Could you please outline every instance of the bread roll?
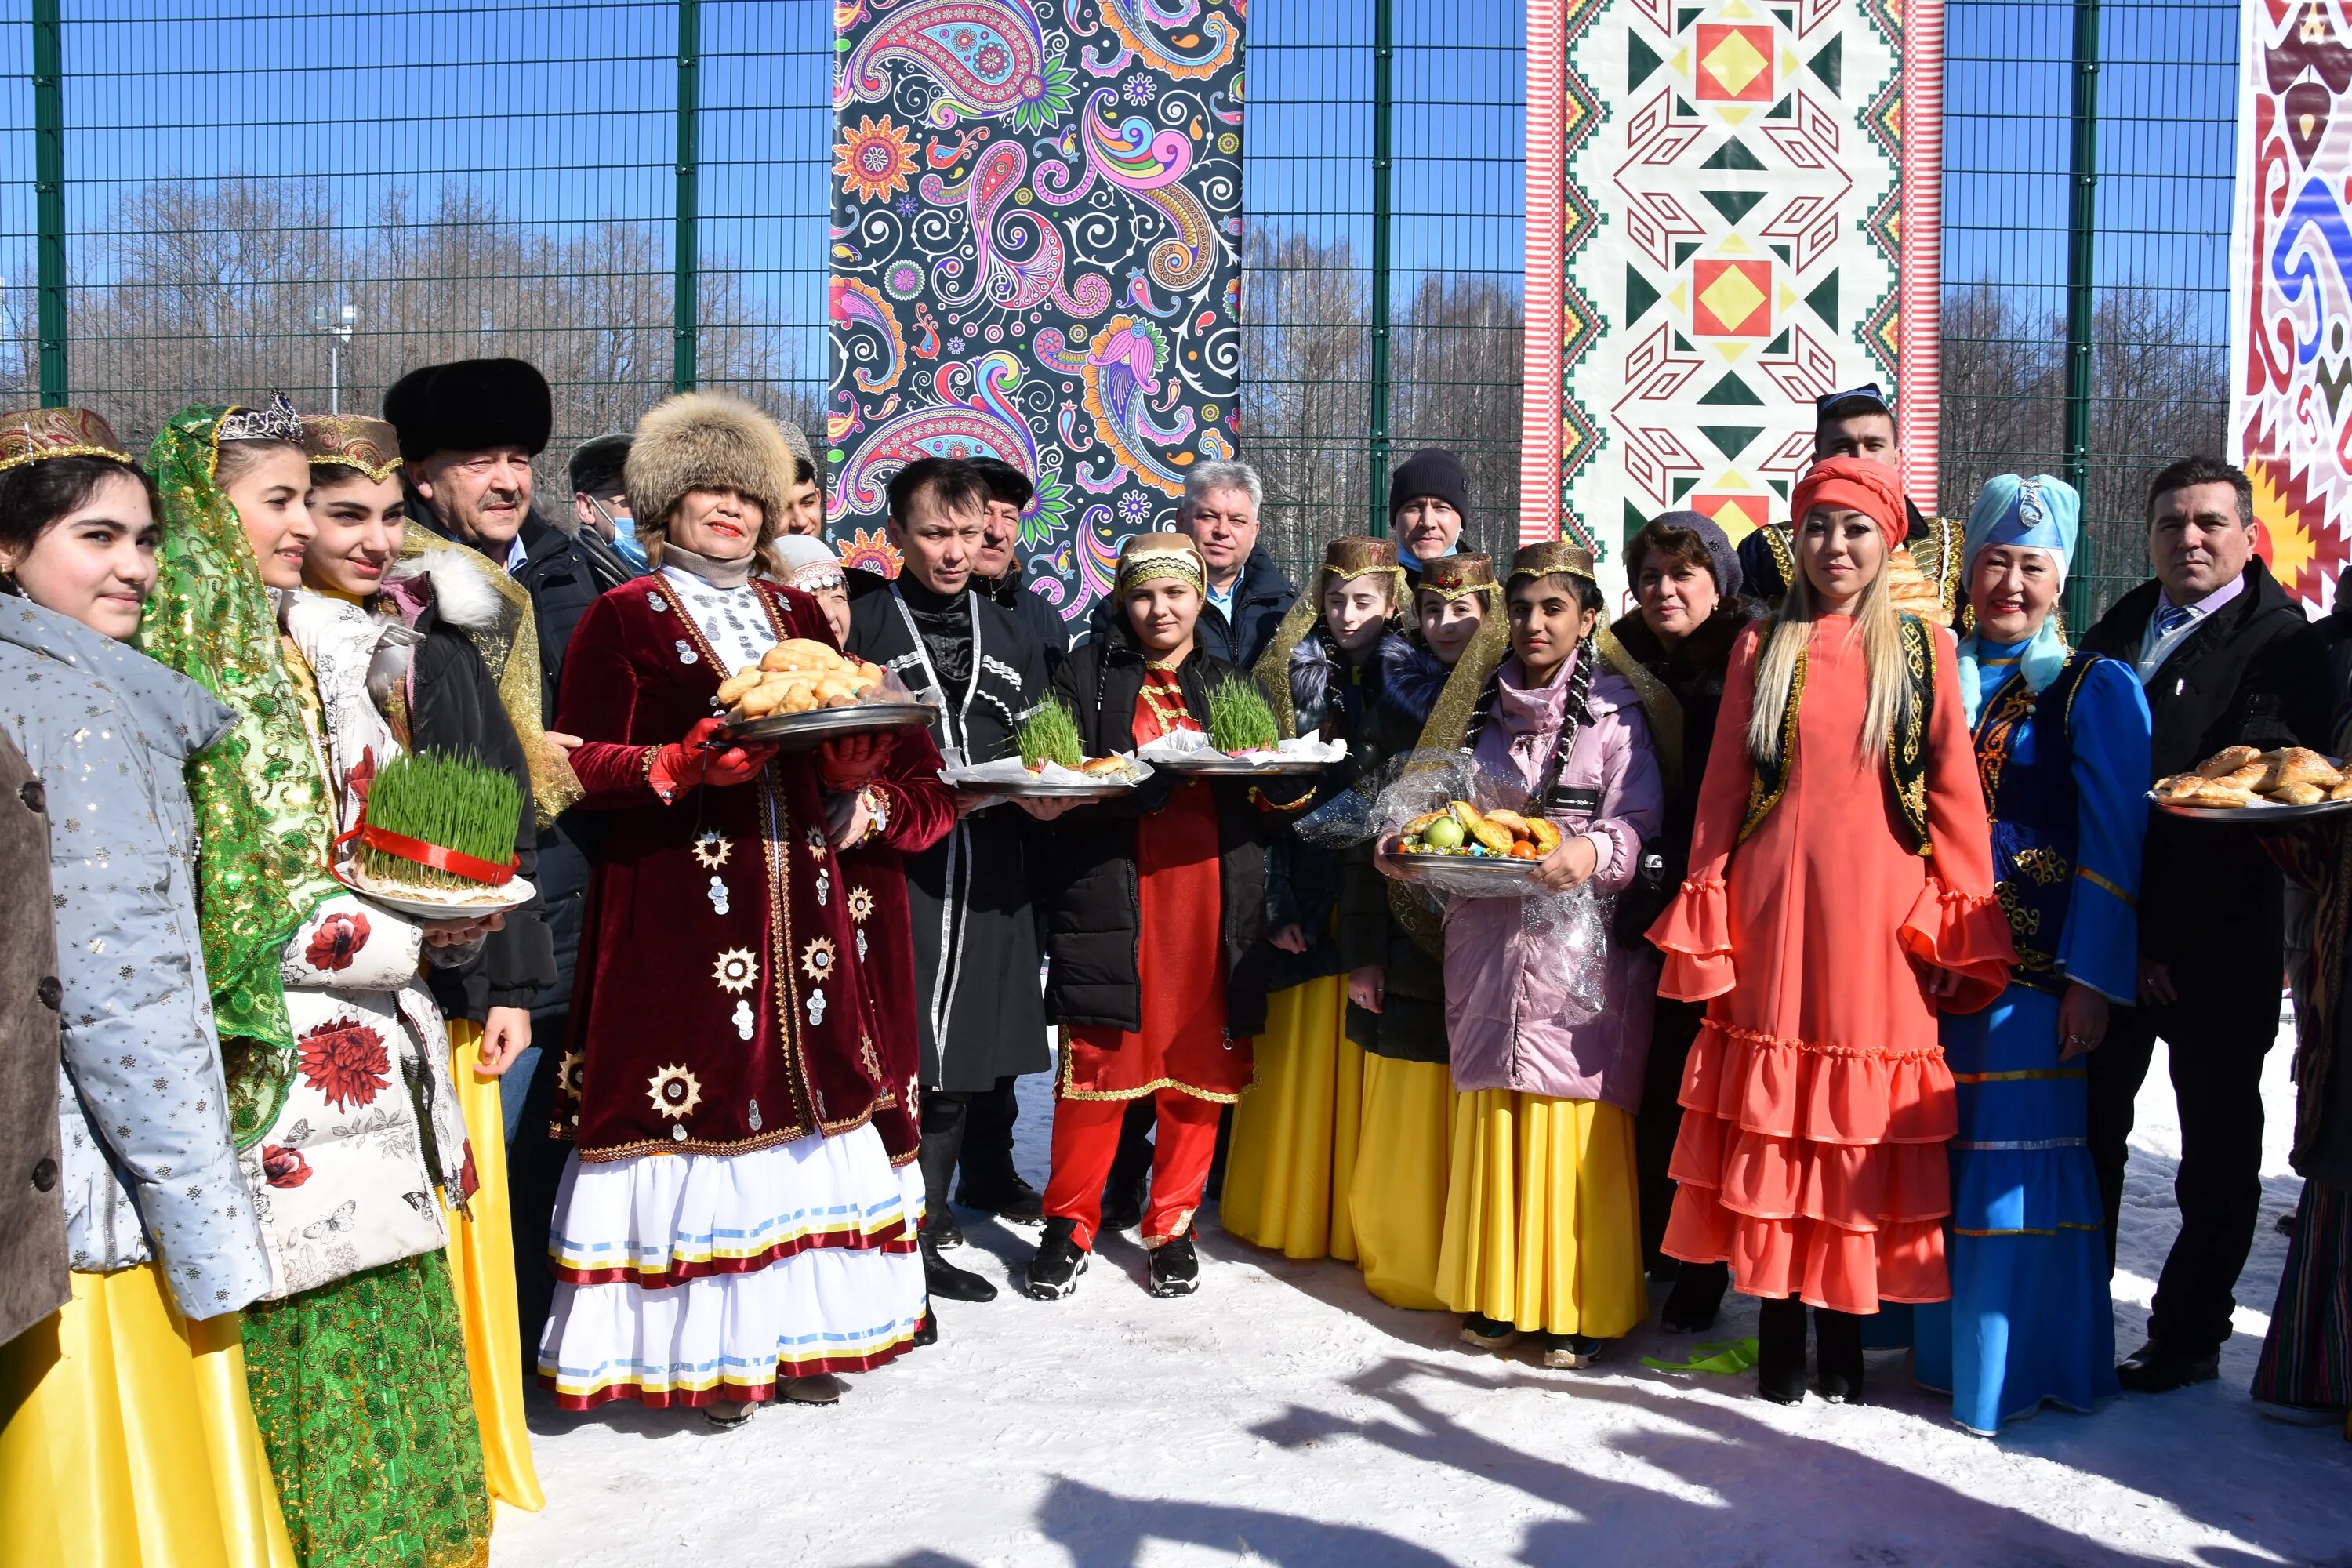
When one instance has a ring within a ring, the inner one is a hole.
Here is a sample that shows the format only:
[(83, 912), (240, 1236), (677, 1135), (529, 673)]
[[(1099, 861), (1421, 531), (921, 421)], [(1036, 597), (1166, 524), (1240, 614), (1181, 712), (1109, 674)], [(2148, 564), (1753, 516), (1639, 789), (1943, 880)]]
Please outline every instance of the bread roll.
[(2220, 781), (2209, 780), (2185, 795), (2178, 797), (2179, 804), (2207, 809), (2234, 809), (2251, 807), (2255, 802), (2255, 797), (2250, 790)]
[(2240, 745), (2227, 748), (2199, 765), (2195, 771), (2199, 775), (2210, 779), (2221, 777), (2259, 760), (2262, 754), (2253, 747)]
[(2261, 759), (2268, 768), (2263, 782), (2258, 788), (2262, 793), (2272, 794), (2287, 784), (2310, 784), (2327, 789), (2343, 781), (2344, 775), (2323, 755), (2307, 748), (2291, 747), (2264, 753)]
[(2277, 804), (2294, 805), (2316, 804), (2327, 798), (2327, 789), (2320, 785), (2307, 783), (2292, 783), (2265, 793), (2265, 798)]
[(2343, 783), (2338, 784), (2329, 791), (2327, 798), (2332, 801), (2352, 799), (2352, 778), (2348, 778)]
[(724, 705), (732, 706), (745, 694), (759, 684), (762, 672), (756, 664), (744, 667), (721, 683), (718, 694), (719, 700)]
[(1126, 759), (1113, 755), (1087, 759), (1083, 762), (1078, 771), (1086, 774), (1096, 776), (1104, 776), (1124, 774), (1128, 765)]
[(772, 672), (805, 671), (825, 673), (839, 668), (843, 661), (840, 655), (825, 645), (813, 639), (793, 638), (774, 646), (761, 659), (761, 668)]

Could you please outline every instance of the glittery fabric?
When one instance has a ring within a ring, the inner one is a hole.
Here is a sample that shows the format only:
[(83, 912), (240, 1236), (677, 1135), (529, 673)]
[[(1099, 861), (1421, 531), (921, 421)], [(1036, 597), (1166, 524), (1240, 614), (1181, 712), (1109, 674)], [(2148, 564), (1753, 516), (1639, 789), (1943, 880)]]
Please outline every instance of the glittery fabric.
[(355, 1275), (286, 1300), (257, 1304), (245, 1314), (243, 1331), (250, 1399), (277, 1482), (288, 1531), (303, 1568), (469, 1568), (488, 1563), (491, 1514), (460, 1320), (445, 1254), (436, 1252)]
[(278, 964), (284, 943), (316, 903), (338, 889), (325, 869), (333, 818), (320, 763), (306, 732), (282, 653), (271, 603), (236, 510), (215, 481), (217, 425), (227, 409), (196, 405), (169, 419), (146, 458), (162, 492), (166, 532), (158, 553), (159, 576), (143, 617), (139, 646), (158, 661), (196, 679), (237, 713), (235, 728), (187, 764), (186, 775), (201, 833), (198, 885), (200, 927), (216, 1020), (229, 1072), (233, 1130), (243, 1149), (271, 1121), (284, 1096), (295, 1053)]

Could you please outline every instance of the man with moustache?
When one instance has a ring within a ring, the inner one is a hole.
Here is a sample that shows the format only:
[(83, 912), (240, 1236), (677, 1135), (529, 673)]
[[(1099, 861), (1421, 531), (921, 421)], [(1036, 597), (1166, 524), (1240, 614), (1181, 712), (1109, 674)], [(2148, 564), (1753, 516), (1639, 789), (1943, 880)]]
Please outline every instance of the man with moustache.
[[(992, 1284), (940, 1256), (963, 1239), (948, 1204), (976, 1100), (997, 1104), (1011, 1079), (1051, 1067), (1039, 979), (1042, 960), (1026, 864), (1031, 818), (1008, 805), (974, 813), (965, 796), (955, 828), (940, 843), (904, 863), (915, 951), (917, 1016), (922, 1062), (919, 1161), (928, 1194), (920, 1240), (932, 1299), (986, 1302), (997, 1294)], [(932, 690), (942, 710), (932, 736), (946, 761), (988, 762), (1014, 752), (1019, 721), (1048, 690), (1044, 651), (1018, 617), (983, 593), (974, 574), (987, 525), (988, 486), (968, 462), (926, 457), (908, 465), (888, 486), (889, 533), (905, 563), (898, 578), (851, 599), (847, 651), (894, 672), (913, 690)], [(1038, 1195), (1011, 1173), (1008, 1149), (989, 1206), (1009, 1218), (1042, 1214)]]

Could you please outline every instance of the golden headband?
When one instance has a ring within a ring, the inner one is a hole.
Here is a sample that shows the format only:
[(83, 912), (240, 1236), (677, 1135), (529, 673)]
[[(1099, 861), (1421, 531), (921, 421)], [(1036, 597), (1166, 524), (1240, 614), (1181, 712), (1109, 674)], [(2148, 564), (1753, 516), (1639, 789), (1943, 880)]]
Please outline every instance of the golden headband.
[(70, 457), (102, 458), (128, 464), (134, 460), (120, 447), (116, 437), (103, 418), (90, 410), (69, 407), (46, 407), (8, 414), (0, 426), (0, 472), (43, 459)]
[(1486, 593), (1491, 596), (1500, 587), (1494, 574), (1492, 558), (1485, 553), (1467, 552), (1435, 559), (1423, 565), (1416, 591), (1430, 591), (1450, 600), (1473, 593)]
[(309, 461), (315, 466), (337, 466), (352, 468), (380, 483), (398, 472), (401, 467), (396, 431), (388, 422), (362, 416), (306, 416), (301, 421), (303, 444)]
[(1114, 592), (1123, 595), (1149, 581), (1171, 578), (1188, 582), (1206, 595), (1205, 565), (1195, 542), (1188, 536), (1178, 533), (1146, 533), (1130, 536), (1120, 550)]
[(1561, 541), (1552, 540), (1522, 546), (1512, 558), (1511, 578), (1539, 577), (1564, 574), (1597, 582), (1594, 556), (1588, 549)]

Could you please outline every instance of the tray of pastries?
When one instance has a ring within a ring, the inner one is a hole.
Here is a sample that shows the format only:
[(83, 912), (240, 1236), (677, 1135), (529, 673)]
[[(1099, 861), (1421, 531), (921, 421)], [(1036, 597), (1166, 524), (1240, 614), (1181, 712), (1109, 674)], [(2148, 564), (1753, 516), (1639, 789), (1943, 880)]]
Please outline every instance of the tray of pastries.
[(774, 646), (754, 665), (742, 668), (719, 685), (719, 700), (727, 709), (724, 736), (730, 741), (763, 741), (795, 750), (840, 734), (925, 729), (939, 716), (936, 705), (916, 699), (895, 676), (866, 661), (845, 656), (822, 642), (797, 637)]
[(2189, 772), (2158, 781), (2147, 796), (2158, 810), (2172, 816), (2217, 820), (2278, 822), (2352, 811), (2352, 778), (2337, 762), (2306, 747), (2288, 747), (2265, 752), (2242, 745), (2225, 749)]

